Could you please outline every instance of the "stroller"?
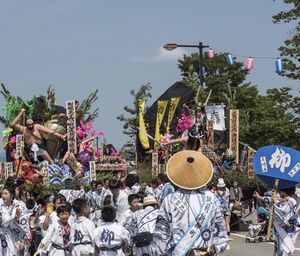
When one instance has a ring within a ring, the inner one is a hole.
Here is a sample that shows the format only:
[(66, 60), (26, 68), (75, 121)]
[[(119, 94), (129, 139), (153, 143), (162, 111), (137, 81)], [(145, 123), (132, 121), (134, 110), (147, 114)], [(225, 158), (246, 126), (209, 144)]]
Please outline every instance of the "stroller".
[(251, 242), (255, 242), (256, 243), (261, 242), (264, 240), (262, 236), (258, 236), (261, 234), (263, 234), (265, 235), (267, 231), (269, 218), (270, 216), (270, 211), (261, 206), (260, 205), (257, 209), (258, 219), (255, 223), (251, 224), (248, 225), (248, 234), (246, 235), (245, 242), (247, 243)]

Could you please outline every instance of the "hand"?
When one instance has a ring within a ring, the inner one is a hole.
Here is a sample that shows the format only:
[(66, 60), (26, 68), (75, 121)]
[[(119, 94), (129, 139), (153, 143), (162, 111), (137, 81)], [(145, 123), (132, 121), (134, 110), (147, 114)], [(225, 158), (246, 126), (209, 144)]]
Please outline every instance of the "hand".
[(35, 256), (42, 255), (43, 251), (42, 249), (38, 249), (34, 255)]
[(25, 110), (24, 107), (23, 109), (22, 107), (21, 112), (23, 112), (24, 114)]
[(46, 216), (48, 216), (49, 217), (54, 210), (53, 208), (54, 204), (52, 203), (48, 203), (47, 205)]
[(21, 209), (19, 208), (16, 209), (15, 218), (14, 216), (15, 220), (18, 220), (21, 214)]
[(257, 198), (259, 195), (257, 191), (254, 191), (253, 196), (253, 197)]

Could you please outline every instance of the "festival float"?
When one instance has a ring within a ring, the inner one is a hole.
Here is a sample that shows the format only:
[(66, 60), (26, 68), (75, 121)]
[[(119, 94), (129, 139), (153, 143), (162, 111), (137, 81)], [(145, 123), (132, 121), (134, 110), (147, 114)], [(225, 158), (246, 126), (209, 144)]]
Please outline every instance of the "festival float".
[[(104, 132), (97, 132), (93, 126), (93, 122), (98, 116), (98, 108), (92, 112), (90, 112), (93, 103), (98, 99), (97, 94), (98, 90), (90, 94), (88, 98), (79, 105), (75, 100), (66, 101), (66, 106), (60, 106), (56, 104), (55, 91), (49, 86), (46, 96), (38, 96), (34, 95), (31, 100), (24, 100), (19, 96), (13, 96), (1, 83), (2, 89), (1, 93), (6, 101), (2, 108), (6, 115), (0, 117), (0, 120), (6, 129), (2, 131), (3, 139), (3, 146), (6, 153), (6, 162), (0, 163), (0, 178), (2, 181), (11, 176), (18, 178), (24, 178), (27, 185), (32, 186), (42, 185), (47, 187), (51, 184), (58, 185), (64, 185), (64, 181), (69, 178), (73, 178), (79, 184), (89, 185), (91, 180), (96, 180), (98, 172), (108, 172), (112, 173), (119, 172), (126, 173), (127, 167), (123, 158), (111, 144), (106, 145), (102, 142), (98, 146), (98, 141), (99, 137), (104, 136)], [(20, 113), (23, 108), (24, 112), (18, 121), (22, 128), (26, 126), (26, 120), (31, 119), (34, 123), (47, 128), (50, 132), (41, 134), (45, 149), (54, 163), (51, 164), (36, 154), (38, 147), (33, 143), (29, 151), (25, 150), (25, 142), (23, 133), (11, 125), (13, 121)], [(88, 157), (88, 149), (92, 149)], [(84, 157), (82, 152), (78, 152), (80, 148), (84, 153)], [(87, 139), (90, 138), (88, 142), (84, 143)]]

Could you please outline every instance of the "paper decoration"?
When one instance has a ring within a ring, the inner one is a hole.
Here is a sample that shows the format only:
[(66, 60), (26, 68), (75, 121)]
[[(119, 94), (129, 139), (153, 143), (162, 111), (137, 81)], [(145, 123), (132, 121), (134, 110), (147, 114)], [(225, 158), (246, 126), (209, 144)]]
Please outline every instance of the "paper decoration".
[(233, 65), (234, 64), (234, 60), (232, 55), (230, 54), (229, 53), (226, 57), (227, 61), (229, 65)]
[(245, 66), (246, 70), (251, 70), (253, 68), (254, 64), (254, 59), (251, 57), (250, 56), (247, 60), (246, 64), (246, 68)]
[(276, 71), (280, 73), (281, 71), (282, 73), (283, 69), (282, 60), (279, 58), (278, 57), (275, 61)]
[(211, 47), (208, 51), (208, 58), (214, 58), (214, 51)]

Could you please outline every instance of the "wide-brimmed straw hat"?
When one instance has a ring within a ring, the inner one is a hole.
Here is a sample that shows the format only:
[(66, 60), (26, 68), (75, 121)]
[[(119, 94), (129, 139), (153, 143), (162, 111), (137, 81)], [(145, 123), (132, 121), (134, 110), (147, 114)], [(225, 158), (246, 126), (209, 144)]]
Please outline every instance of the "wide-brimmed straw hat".
[(158, 201), (152, 196), (146, 196), (148, 197), (144, 197), (143, 202), (143, 206), (154, 204), (158, 204)]
[(185, 150), (177, 153), (172, 156), (168, 162), (166, 168), (166, 172), (171, 182), (179, 187), (184, 189), (191, 190), (197, 189), (207, 184), (211, 180), (213, 173), (213, 169), (212, 164), (208, 158), (201, 153), (196, 151), (190, 150)]

